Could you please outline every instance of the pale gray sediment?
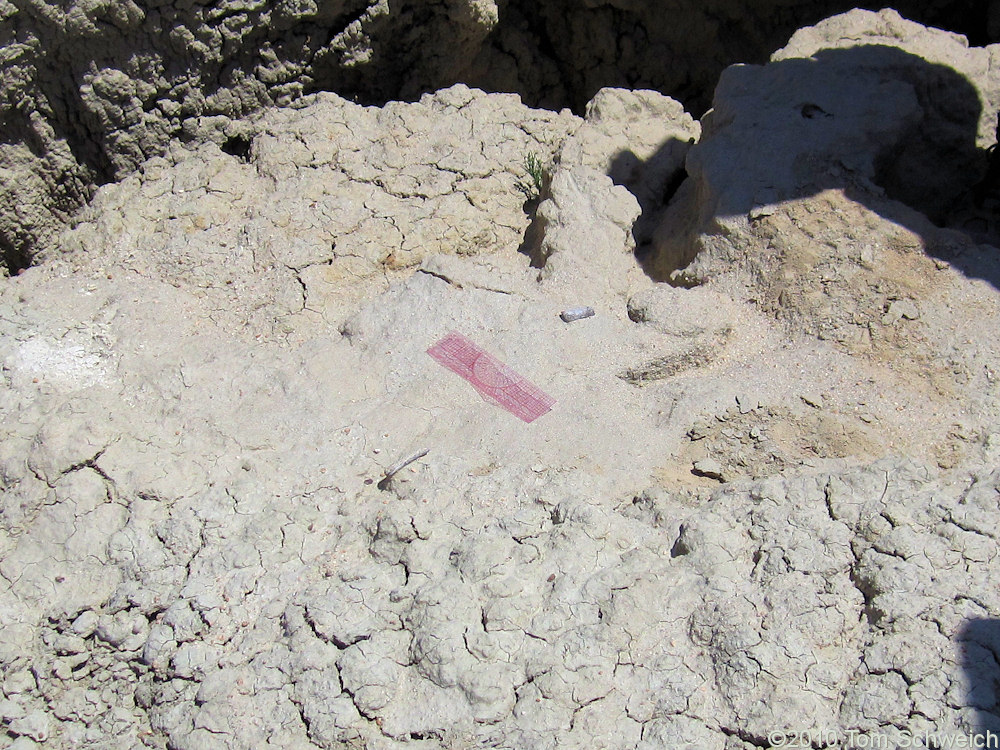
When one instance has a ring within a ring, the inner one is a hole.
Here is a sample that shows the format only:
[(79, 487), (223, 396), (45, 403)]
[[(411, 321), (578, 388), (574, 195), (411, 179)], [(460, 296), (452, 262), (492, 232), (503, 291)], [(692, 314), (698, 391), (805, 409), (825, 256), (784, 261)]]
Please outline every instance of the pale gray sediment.
[[(999, 731), (1000, 355), (982, 333), (1000, 328), (996, 247), (926, 219), (930, 191), (900, 185), (911, 164), (952, 191), (962, 175), (944, 161), (976, 164), (995, 138), (997, 52), (883, 12), (854, 11), (797, 32), (770, 64), (730, 70), (716, 92), (714, 113), (700, 124), (661, 93), (601, 89), (583, 117), (529, 108), (514, 97), (455, 85), (414, 101), (367, 108), (328, 93), (261, 115), (245, 155), (204, 142), (174, 147), (98, 191), (46, 261), (0, 283), (0, 745), (18, 748), (472, 748), (763, 748), (812, 730), (904, 747), (907, 737)], [(530, 425), (483, 399), (426, 354), (433, 342), (459, 328), (559, 404)], [(518, 188), (527, 151), (555, 166), (535, 215)], [(681, 168), (688, 174), (665, 211), (649, 203)], [(651, 167), (626, 186), (619, 171), (625, 149)], [(584, 300), (601, 313), (575, 326), (558, 317)], [(925, 124), (956, 151), (915, 136)]]

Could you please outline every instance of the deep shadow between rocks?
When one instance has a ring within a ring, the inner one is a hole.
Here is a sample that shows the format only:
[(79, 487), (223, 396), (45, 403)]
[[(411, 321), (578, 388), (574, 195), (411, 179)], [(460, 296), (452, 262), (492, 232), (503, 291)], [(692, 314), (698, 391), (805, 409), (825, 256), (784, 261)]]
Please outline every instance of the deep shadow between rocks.
[[(769, 205), (809, 197), (826, 190), (841, 189), (852, 200), (921, 236), (927, 253), (945, 260), (969, 276), (984, 279), (1000, 289), (1000, 252), (957, 251), (929, 228), (946, 227), (966, 232), (976, 242), (1000, 246), (1000, 168), (995, 150), (976, 147), (982, 105), (975, 86), (951, 67), (930, 62), (894, 47), (866, 44), (854, 48), (822, 50), (810, 59), (788, 59), (761, 66), (737, 66), (724, 72), (713, 109), (704, 121), (704, 136), (686, 156), (687, 181), (680, 174), (667, 192), (669, 205), (644, 204), (639, 236), (648, 235), (651, 218), (661, 214), (657, 236), (669, 238), (666, 246), (658, 240), (655, 258), (639, 254), (646, 272), (657, 281), (670, 281), (697, 256), (696, 235), (730, 219), (747, 216)], [(917, 105), (908, 112), (893, 112), (877, 103), (886, 86), (909, 86)], [(688, 239), (669, 246), (671, 235)], [(845, 73), (858, 70), (876, 74), (850, 76)], [(641, 169), (661, 156), (660, 152), (635, 170)], [(980, 219), (971, 230), (970, 217)], [(675, 148), (670, 142), (661, 151)]]
[(982, 738), (982, 744), (968, 745), (978, 747), (1000, 747), (1000, 619), (976, 618), (965, 622), (956, 639), (960, 648), (961, 664), (966, 680), (967, 693), (965, 703), (975, 709), (975, 727), (968, 727), (974, 734)]
[(636, 258), (649, 274), (648, 264), (651, 257), (653, 235), (662, 218), (665, 209), (687, 177), (680, 154), (690, 147), (690, 142), (672, 137), (662, 145), (653, 156), (643, 160), (630, 150), (619, 152), (613, 159), (608, 173), (615, 185), (624, 186), (634, 195), (640, 206), (641, 212), (633, 227), (633, 234), (636, 244)]
[[(458, 80), (490, 92), (512, 92), (506, 66), (496, 64), (505, 57), (516, 62), (519, 84), (516, 89), (528, 106), (558, 109), (567, 106), (582, 115), (587, 104), (602, 87), (658, 90), (677, 99), (697, 117), (709, 107), (714, 83), (725, 66), (738, 62), (761, 64), (797, 30), (858, 7), (878, 12), (888, 4), (838, 0), (791, 4), (772, 1), (736, 6), (723, 0), (678, 4), (668, 8), (653, 2), (581, 3), (570, 0), (553, 0), (543, 3), (515, 0), (506, 3), (484, 47), (491, 53), (470, 62)], [(993, 41), (998, 23), (989, 19), (998, 13), (984, 0), (969, 2), (943, 0), (930, 4), (922, 0), (898, 0), (890, 5), (905, 17), (919, 23), (962, 33), (978, 46)], [(420, 87), (410, 83), (408, 96), (419, 96)], [(411, 72), (420, 68), (411, 59), (404, 68)]]
[(529, 258), (531, 267), (541, 269), (545, 264), (545, 259), (542, 254), (541, 248), (544, 237), (544, 227), (542, 218), (538, 214), (538, 209), (542, 201), (548, 197), (547, 192), (543, 192), (538, 195), (526, 199), (522, 207), (525, 214), (530, 217), (530, 221), (518, 250), (522, 254)]
[(32, 258), (24, 251), (8, 242), (4, 241), (0, 236), (0, 255), (2, 255), (4, 267), (8, 276), (14, 276), (27, 269), (32, 265)]

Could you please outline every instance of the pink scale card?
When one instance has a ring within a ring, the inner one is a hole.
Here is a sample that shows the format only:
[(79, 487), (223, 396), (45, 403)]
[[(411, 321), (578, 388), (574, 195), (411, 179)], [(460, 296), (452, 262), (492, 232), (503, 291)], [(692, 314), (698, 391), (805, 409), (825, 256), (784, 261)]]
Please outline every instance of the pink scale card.
[(451, 332), (427, 350), (428, 354), (441, 364), (470, 382), (483, 398), (507, 410), (528, 424), (550, 410), (556, 401), (518, 373), (489, 354), (461, 334)]

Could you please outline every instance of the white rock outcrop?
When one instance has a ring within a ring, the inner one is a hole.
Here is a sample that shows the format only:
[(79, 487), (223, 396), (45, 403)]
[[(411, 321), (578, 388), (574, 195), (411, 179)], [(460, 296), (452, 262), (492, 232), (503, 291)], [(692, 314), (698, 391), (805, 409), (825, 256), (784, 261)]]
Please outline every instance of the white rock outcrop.
[(997, 64), (1000, 46), (969, 48), (964, 38), (907, 21), (890, 9), (877, 13), (855, 10), (800, 32), (766, 65), (735, 65), (722, 73), (711, 111), (703, 118), (701, 142), (687, 154), (688, 181), (682, 186), (654, 241), (656, 275), (694, 284), (738, 260), (750, 223), (784, 202), (830, 189), (849, 191), (852, 200), (879, 208), (887, 194), (939, 222), (944, 221), (986, 172), (983, 151), (996, 142), (1000, 90), (990, 72)]
[[(599, 89), (610, 86), (655, 89), (704, 108), (720, 70), (737, 60), (761, 60), (799, 26), (851, 7), (847, 0), (824, 0), (799, 8), (774, 0), (749, 5), (720, 0), (669, 9), (649, 0), (617, 0), (599, 5), (562, 0), (542, 4), (523, 0), (345, 0), (341, 2), (237, 0), (185, 0), (181, 2), (108, 2), (104, 0), (3, 0), (0, 4), (0, 114), (4, 134), (0, 149), (0, 261), (13, 273), (55, 249), (60, 232), (99, 186), (123, 179), (149, 158), (165, 155), (178, 140), (192, 146), (210, 141), (234, 154), (245, 153), (250, 136), (244, 119), (272, 106), (287, 106), (309, 94), (328, 91), (367, 105), (406, 100), (461, 82), (491, 91), (517, 92), (534, 106), (583, 108)], [(958, 0), (898, 0), (896, 7), (923, 22), (997, 35), (999, 15)]]
[[(527, 108), (514, 98), (455, 86), (411, 103), (369, 109), (326, 94), (260, 118), (244, 158), (208, 145), (176, 146), (119, 183), (104, 186), (47, 260), (0, 285), (0, 722), (11, 747), (330, 748), (766, 748), (808, 735), (812, 744), (897, 747), (1000, 731), (999, 471), (1000, 355), (982, 333), (1000, 326), (996, 249), (931, 221), (868, 184), (887, 175), (874, 153), (906, 124), (868, 125), (862, 142), (838, 121), (900, 102), (906, 118), (928, 118), (917, 86), (901, 84), (893, 60), (918, 53), (908, 39), (962, 45), (887, 14), (850, 14), (795, 37), (835, 44), (834, 28), (900, 29), (901, 45), (871, 61), (861, 85), (884, 78), (884, 100), (865, 105), (813, 84), (816, 60), (794, 58), (727, 75), (701, 141), (688, 152), (689, 177), (662, 225), (686, 228), (692, 289), (652, 281), (634, 252), (633, 223), (674, 176), (697, 126), (674, 102), (643, 92), (602, 91), (584, 119)], [(526, 425), (426, 354), (448, 332), (459, 331), (556, 400), (551, 411)], [(722, 170), (723, 157), (753, 133), (783, 132), (788, 153), (743, 161), (759, 171)], [(797, 161), (794, 134), (825, 133), (808, 141), (855, 157), (827, 184), (829, 159)], [(530, 152), (548, 167), (537, 197), (524, 160)], [(590, 305), (595, 315), (565, 323), (561, 311)], [(810, 96), (789, 114), (782, 90)], [(387, 478), (390, 467), (415, 453), (421, 457)]]

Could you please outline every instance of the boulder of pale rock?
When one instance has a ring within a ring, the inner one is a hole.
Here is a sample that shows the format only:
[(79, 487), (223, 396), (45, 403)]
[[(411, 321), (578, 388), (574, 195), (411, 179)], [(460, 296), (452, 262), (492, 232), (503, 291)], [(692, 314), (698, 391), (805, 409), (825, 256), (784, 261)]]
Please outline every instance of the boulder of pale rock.
[(587, 105), (584, 122), (564, 143), (557, 157), (560, 167), (587, 166), (609, 175), (615, 184), (627, 187), (637, 199), (643, 212), (633, 229), (639, 244), (654, 225), (659, 212), (671, 192), (684, 177), (684, 159), (690, 146), (700, 136), (700, 125), (684, 109), (680, 102), (657, 92), (606, 88), (599, 91)]
[(941, 221), (983, 175), (983, 149), (993, 142), (1000, 98), (988, 72), (1000, 49), (970, 49), (963, 38), (906, 21), (891, 9), (876, 13), (858, 10), (827, 20), (813, 30), (803, 30), (765, 66), (739, 65), (726, 69), (716, 90), (713, 109), (702, 119), (703, 139), (687, 154), (688, 177), (660, 225), (654, 245), (656, 275), (695, 284), (739, 259), (731, 237), (747, 235), (749, 222), (768, 214), (776, 204), (831, 188), (849, 191), (853, 199), (872, 204), (888, 196)]
[(552, 288), (561, 288), (581, 301), (604, 297), (608, 291), (623, 293), (628, 287), (636, 265), (632, 251), (636, 248), (631, 227), (640, 214), (639, 205), (631, 193), (623, 187), (614, 185), (608, 176), (588, 167), (558, 168), (552, 181), (550, 197), (539, 206), (537, 218), (541, 240), (535, 254), (542, 267), (539, 277)]

